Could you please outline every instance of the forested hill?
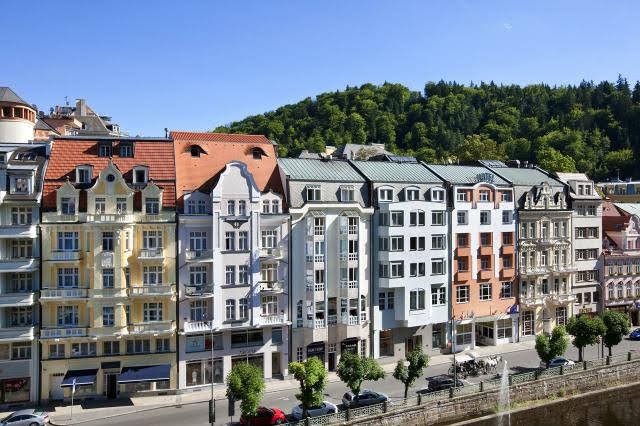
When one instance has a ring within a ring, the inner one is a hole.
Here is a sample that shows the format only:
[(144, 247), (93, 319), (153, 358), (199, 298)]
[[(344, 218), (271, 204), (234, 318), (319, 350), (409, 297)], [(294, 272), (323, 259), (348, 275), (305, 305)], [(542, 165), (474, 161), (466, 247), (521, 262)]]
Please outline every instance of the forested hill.
[(620, 177), (640, 177), (640, 167), (634, 170), (634, 154), (640, 153), (640, 82), (631, 89), (626, 79), (619, 77), (616, 82), (583, 82), (576, 86), (553, 87), (542, 84), (528, 86), (485, 84), (467, 86), (451, 82), (426, 83), (423, 93), (411, 91), (403, 85), (387, 83), (380, 86), (369, 84), (307, 98), (295, 104), (283, 106), (274, 111), (251, 117), (214, 130), (225, 132), (263, 134), (279, 143), (281, 156), (296, 156), (304, 149), (321, 153), (326, 145), (340, 146), (346, 143), (384, 143), (390, 151), (415, 156), (427, 162), (463, 162), (485, 158), (529, 160), (551, 171), (582, 171), (599, 180), (616, 176), (618, 168)]

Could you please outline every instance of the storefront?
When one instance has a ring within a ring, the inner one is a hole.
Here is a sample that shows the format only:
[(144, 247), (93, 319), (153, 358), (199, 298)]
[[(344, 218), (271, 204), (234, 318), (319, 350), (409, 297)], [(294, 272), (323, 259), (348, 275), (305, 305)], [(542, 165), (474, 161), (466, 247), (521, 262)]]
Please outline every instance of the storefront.
[(349, 352), (356, 354), (358, 353), (358, 345), (359, 339), (354, 337), (355, 338), (351, 338), (345, 339), (341, 342), (341, 355), (346, 353)]
[(162, 364), (160, 365), (130, 367), (124, 367), (119, 375), (117, 382), (121, 387), (121, 392), (128, 394), (134, 393), (139, 391), (154, 390), (169, 389), (170, 385), (170, 376), (171, 364)]
[(324, 364), (325, 360), (325, 343), (323, 342), (316, 342), (309, 344), (307, 347), (307, 360), (311, 357), (316, 357), (320, 359)]
[(213, 383), (224, 383), (223, 364), (223, 358), (217, 358), (213, 360), (213, 370), (211, 367), (211, 359), (205, 359), (189, 361), (186, 364), (186, 386), (190, 387), (193, 386), (198, 386), (212, 383), (212, 370), (213, 372)]
[(0, 403), (4, 404), (9, 403), (26, 402), (30, 400), (31, 382), (30, 378), (26, 377), (27, 378), (18, 378), (4, 379), (0, 381), (1, 396), (0, 397)]

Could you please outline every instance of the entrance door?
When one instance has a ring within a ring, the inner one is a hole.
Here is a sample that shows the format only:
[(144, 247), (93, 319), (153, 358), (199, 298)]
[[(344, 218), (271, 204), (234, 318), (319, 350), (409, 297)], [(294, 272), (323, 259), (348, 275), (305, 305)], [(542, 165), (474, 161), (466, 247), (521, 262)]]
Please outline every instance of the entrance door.
[(64, 392), (61, 386), (64, 376), (64, 374), (55, 374), (50, 376), (50, 381), (49, 400), (64, 400)]
[(336, 353), (334, 352), (329, 352), (328, 355), (328, 367), (329, 371), (334, 371), (336, 367)]
[(107, 374), (106, 377), (107, 378), (106, 383), (106, 388), (107, 398), (110, 399), (115, 399), (117, 396), (117, 375), (115, 374)]
[(272, 352), (272, 376), (279, 376), (281, 375), (280, 362), (280, 353), (278, 352)]

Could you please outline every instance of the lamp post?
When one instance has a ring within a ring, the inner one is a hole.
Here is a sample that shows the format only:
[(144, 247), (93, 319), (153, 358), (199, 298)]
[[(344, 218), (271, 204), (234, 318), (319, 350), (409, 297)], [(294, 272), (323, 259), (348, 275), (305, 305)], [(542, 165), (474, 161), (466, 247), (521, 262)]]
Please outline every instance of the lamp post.
[(457, 387), (457, 372), (456, 355), (454, 339), (454, 316), (452, 315), (450, 320), (451, 322), (450, 328), (451, 342), (451, 347), (453, 355), (453, 359), (454, 379), (454, 388)]

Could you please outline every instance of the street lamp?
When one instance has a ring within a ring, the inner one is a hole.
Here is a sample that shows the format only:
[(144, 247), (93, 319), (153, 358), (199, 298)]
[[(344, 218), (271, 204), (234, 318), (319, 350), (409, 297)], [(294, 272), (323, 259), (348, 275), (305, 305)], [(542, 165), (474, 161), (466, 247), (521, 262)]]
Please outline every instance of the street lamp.
[(453, 334), (454, 326), (454, 316), (452, 315), (450, 320), (451, 324), (450, 326), (451, 342), (451, 347), (453, 355), (453, 359), (454, 379), (454, 388), (457, 387), (457, 373), (456, 354), (454, 344), (454, 332)]

